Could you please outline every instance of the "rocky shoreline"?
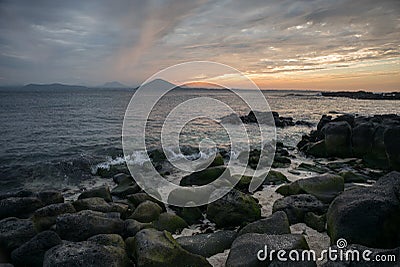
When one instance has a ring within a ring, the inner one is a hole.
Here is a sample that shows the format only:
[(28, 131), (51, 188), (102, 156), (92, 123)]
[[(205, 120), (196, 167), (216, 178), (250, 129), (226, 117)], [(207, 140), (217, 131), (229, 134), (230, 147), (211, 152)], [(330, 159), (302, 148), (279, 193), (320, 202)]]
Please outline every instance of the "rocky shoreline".
[(321, 92), (321, 95), (325, 97), (342, 97), (354, 99), (371, 100), (400, 100), (400, 93), (396, 92), (386, 93), (375, 93), (362, 91), (358, 91), (356, 92)]
[[(62, 192), (52, 191), (32, 192), (27, 190), (0, 195), (0, 262), (5, 266), (212, 266), (347, 266), (382, 266), (369, 262), (330, 261), (282, 262), (275, 257), (262, 262), (257, 259), (257, 252), (266, 245), (272, 250), (295, 250), (300, 252), (315, 248), (310, 232), (324, 236), (330, 240), (324, 249), (335, 248), (337, 241), (342, 238), (347, 240), (349, 248), (372, 251), (372, 255), (396, 255), (396, 262), (389, 262), (386, 266), (396, 266), (400, 259), (400, 175), (398, 171), (398, 155), (400, 150), (393, 150), (400, 135), (390, 134), (398, 128), (398, 116), (393, 115), (377, 116), (369, 118), (346, 115), (335, 118), (323, 117), (315, 130), (303, 138), (297, 147), (312, 157), (309, 162), (296, 162), (295, 149), (278, 142), (273, 166), (263, 185), (256, 192), (248, 193), (248, 187), (252, 177), (242, 176), (233, 190), (219, 200), (204, 206), (192, 208), (180, 208), (167, 206), (143, 192), (130, 175), (122, 172), (122, 167), (99, 171), (103, 177), (113, 178), (113, 185), (111, 189), (106, 185), (82, 191), (76, 199), (66, 200)], [(223, 155), (218, 155), (210, 168), (182, 178), (181, 185), (186, 186), (200, 185), (215, 180), (220, 172), (225, 169)], [(154, 165), (162, 173), (164, 156), (154, 151), (151, 156)], [(373, 150), (375, 158), (368, 154), (372, 151), (367, 149), (362, 153), (357, 155), (360, 138), (365, 141), (360, 148), (375, 148), (379, 143), (381, 150)], [(249, 166), (255, 166), (259, 160), (260, 151), (254, 150), (250, 153)], [(371, 157), (386, 165), (378, 165), (379, 169), (370, 169)], [(360, 128), (368, 130), (374, 129), (371, 139), (365, 134), (356, 134)], [(260, 195), (267, 190), (275, 197), (260, 201)], [(309, 152), (319, 145), (319, 153)], [(310, 230), (296, 231), (299, 227)], [(270, 206), (265, 213), (267, 202)]]

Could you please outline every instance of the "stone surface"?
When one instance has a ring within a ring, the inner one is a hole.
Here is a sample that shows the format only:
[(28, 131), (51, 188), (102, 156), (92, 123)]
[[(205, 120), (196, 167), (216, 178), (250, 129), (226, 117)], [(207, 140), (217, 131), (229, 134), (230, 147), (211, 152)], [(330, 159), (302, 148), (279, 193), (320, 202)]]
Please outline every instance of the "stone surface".
[(13, 217), (7, 218), (0, 221), (0, 251), (5, 251), (9, 253), (16, 248), (20, 246), (29, 240), (36, 235), (36, 232), (32, 221), (28, 219), (20, 219)]
[(11, 197), (0, 200), (0, 219), (9, 217), (28, 218), (36, 210), (44, 206), (44, 204), (39, 198), (35, 197)]
[(104, 185), (105, 186), (95, 187), (97, 188), (92, 188), (83, 192), (79, 195), (78, 199), (83, 199), (97, 197), (101, 198), (108, 202), (111, 202), (112, 200), (112, 199), (109, 187)]
[(313, 212), (317, 214), (322, 214), (326, 212), (327, 206), (325, 205), (313, 195), (305, 194), (300, 194), (298, 195), (293, 195), (282, 198), (275, 201), (273, 205), (273, 213), (279, 211), (283, 211), (287, 214), (290, 224), (295, 224), (300, 222), (304, 222), (304, 217), (307, 212)]
[(131, 246), (128, 246), (128, 250), (131, 250), (136, 262), (136, 266), (140, 267), (145, 266), (163, 266), (167, 267), (186, 266), (211, 266), (204, 257), (189, 252), (183, 249), (173, 238), (167, 231), (158, 231), (154, 229), (145, 229), (137, 233), (134, 239)]
[(75, 213), (76, 211), (74, 207), (71, 203), (59, 203), (57, 204), (52, 204), (39, 209), (35, 211), (32, 217), (32, 221), (34, 222), (35, 226), (35, 227), (38, 231), (42, 231), (48, 229), (53, 225), (56, 223), (56, 217), (59, 215), (67, 213)]
[(45, 252), (49, 249), (53, 247), (62, 243), (62, 241), (56, 233), (52, 231), (45, 231), (38, 234), (27, 242), (22, 245), (13, 251), (12, 250), (11, 256), (13, 263), (17, 266), (37, 266), (39, 267), (43, 265), (43, 261)]
[(239, 236), (247, 233), (270, 234), (289, 234), (290, 232), (289, 221), (286, 213), (282, 211), (279, 211), (266, 218), (248, 224), (240, 230), (238, 234)]
[(192, 253), (200, 255), (205, 257), (209, 257), (218, 253), (224, 252), (224, 250), (229, 249), (237, 234), (235, 231), (221, 231), (213, 233), (205, 234), (200, 234), (192, 236), (183, 236), (176, 239), (176, 240), (183, 248)]
[(161, 213), (162, 212), (162, 208), (157, 204), (151, 201), (145, 201), (141, 203), (140, 203), (138, 207), (135, 209), (133, 213), (129, 218), (132, 219), (136, 220), (140, 222), (145, 223), (151, 222), (157, 219)]
[(187, 227), (188, 225), (182, 218), (174, 214), (165, 212), (159, 215), (158, 219), (153, 222), (153, 223), (154, 228), (161, 231), (166, 230), (169, 232), (174, 233), (183, 229)]
[(255, 199), (250, 195), (242, 193), (235, 189), (233, 189), (223, 197), (208, 205), (207, 210), (207, 218), (211, 221), (216, 223), (220, 227), (241, 225), (247, 222), (251, 222), (260, 219), (261, 215), (261, 210), (259, 205)]
[(77, 213), (71, 214), (64, 214), (57, 217), (56, 222), (56, 230), (62, 239), (73, 241), (80, 241), (85, 240), (90, 237), (99, 234), (121, 234), (124, 229), (124, 223), (121, 219), (117, 218), (111, 214), (104, 214), (104, 213), (87, 210), (84, 210)]

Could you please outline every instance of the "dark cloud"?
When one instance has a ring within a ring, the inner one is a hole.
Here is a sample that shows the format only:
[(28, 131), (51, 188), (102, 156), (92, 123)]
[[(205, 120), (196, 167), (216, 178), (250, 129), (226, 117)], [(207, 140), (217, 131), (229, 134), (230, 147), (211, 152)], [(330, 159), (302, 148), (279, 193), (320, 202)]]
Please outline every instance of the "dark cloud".
[(16, 1), (0, 1), (0, 83), (57, 82), (99, 84), (113, 79), (132, 84), (139, 82), (164, 67), (189, 60), (212, 60), (227, 64), (249, 73), (273, 74), (354, 68), (364, 64), (391, 66), (387, 61), (393, 61), (393, 68), (399, 64), (400, 0), (373, 1), (369, 0), (308, 0), (298, 1), (286, 0), (276, 1), (254, 0), (250, 1), (206, 0), (188, 1), (184, 0), (116, 1)]

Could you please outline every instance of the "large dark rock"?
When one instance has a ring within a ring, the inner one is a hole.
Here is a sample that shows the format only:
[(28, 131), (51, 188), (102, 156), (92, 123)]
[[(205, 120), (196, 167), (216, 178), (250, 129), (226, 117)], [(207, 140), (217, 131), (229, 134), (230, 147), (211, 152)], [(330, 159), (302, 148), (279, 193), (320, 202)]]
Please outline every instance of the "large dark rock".
[(85, 241), (76, 243), (70, 242), (66, 242), (52, 248), (45, 253), (43, 265), (45, 267), (54, 267), (52, 266), (68, 267), (72, 266), (77, 267), (81, 266), (104, 267), (115, 266), (117, 267), (132, 266), (132, 265), (124, 249), (117, 247), (100, 245), (94, 242)]
[(136, 233), (143, 229), (152, 228), (153, 228), (153, 225), (150, 223), (142, 223), (132, 219), (128, 219), (124, 221), (124, 232), (123, 236), (126, 237), (132, 237), (136, 235)]
[(44, 204), (39, 198), (35, 197), (11, 197), (0, 200), (0, 219), (11, 217), (26, 218), (30, 217), (33, 212), (38, 209), (44, 206)]
[(242, 235), (247, 233), (270, 234), (268, 235), (277, 234), (275, 235), (284, 234), (289, 234), (290, 232), (289, 221), (286, 213), (282, 211), (279, 211), (274, 213), (270, 216), (264, 219), (259, 220), (248, 224), (239, 231), (238, 235)]
[(260, 219), (261, 215), (261, 211), (260, 206), (254, 198), (250, 195), (242, 193), (235, 189), (233, 189), (223, 197), (208, 205), (207, 210), (207, 218), (211, 221), (216, 223), (218, 227), (231, 226), (235, 226), (240, 225)]
[(391, 169), (395, 170), (400, 171), (400, 126), (396, 127), (395, 127), (387, 129), (384, 134), (384, 140), (386, 152), (389, 162)]
[(122, 234), (124, 227), (124, 222), (111, 213), (107, 214), (102, 213), (88, 210), (84, 210), (77, 213), (71, 214), (64, 214), (57, 217), (56, 224), (56, 228), (57, 232), (63, 239), (73, 241), (80, 241), (85, 240), (90, 237), (94, 235), (101, 234)]
[(161, 232), (154, 229), (144, 229), (137, 233), (131, 245), (128, 245), (128, 251), (131, 250), (136, 262), (136, 266), (140, 267), (145, 266), (163, 266), (167, 267), (184, 266), (194, 266), (192, 267), (201, 266), (211, 266), (204, 257), (189, 252), (183, 249), (173, 238), (169, 232), (165, 231)]
[(216, 166), (218, 167), (213, 167), (202, 170), (198, 172), (191, 173), (190, 175), (186, 176), (181, 179), (180, 184), (182, 186), (186, 186), (195, 185), (199, 186), (208, 184), (219, 178), (226, 170), (226, 174), (223, 175), (227, 177), (229, 176), (229, 170), (222, 166)]
[(113, 246), (125, 249), (125, 244), (123, 239), (120, 235), (116, 234), (100, 234), (98, 235), (97, 235), (90, 237), (87, 241), (93, 242), (100, 245), (109, 246)]
[(352, 141), (352, 148), (354, 156), (356, 156), (360, 158), (363, 158), (366, 154), (370, 153), (372, 149), (372, 145), (375, 129), (374, 124), (371, 122), (367, 122), (363, 123), (360, 123), (353, 128)]
[(298, 195), (293, 195), (282, 198), (275, 201), (273, 205), (273, 213), (279, 211), (283, 211), (287, 214), (290, 224), (295, 224), (300, 222), (304, 222), (304, 217), (307, 212), (313, 212), (317, 214), (322, 214), (326, 211), (327, 207), (319, 200), (315, 196), (307, 194), (300, 194)]
[(205, 234), (200, 234), (192, 236), (183, 236), (176, 239), (176, 240), (183, 248), (192, 253), (200, 255), (206, 257), (210, 257), (218, 253), (224, 252), (224, 250), (229, 249), (237, 235), (236, 231), (221, 231), (213, 233)]
[(127, 209), (127, 206), (118, 205), (118, 204), (110, 202), (106, 202), (103, 198), (97, 197), (93, 197), (91, 198), (77, 199), (79, 200), (73, 202), (73, 205), (77, 211), (85, 210), (89, 210), (102, 212), (106, 213), (110, 212), (114, 212), (125, 213)]
[(7, 218), (0, 221), (0, 251), (4, 251), (8, 253), (17, 248), (29, 240), (36, 235), (36, 230), (35, 232), (34, 226), (31, 220), (27, 219), (20, 219), (13, 217)]
[(136, 220), (143, 223), (148, 223), (153, 221), (157, 219), (161, 213), (162, 209), (158, 204), (151, 201), (145, 201), (141, 203), (140, 203), (133, 213), (129, 218), (132, 219)]
[(42, 231), (48, 229), (53, 225), (56, 223), (56, 217), (59, 215), (67, 213), (75, 213), (76, 211), (74, 207), (71, 203), (59, 203), (57, 204), (52, 204), (39, 209), (35, 211), (32, 217), (32, 221), (34, 222), (35, 226), (35, 227), (38, 231)]
[[(267, 246), (267, 251), (276, 250), (274, 251), (283, 250), (288, 252), (291, 250), (297, 250), (301, 249), (308, 250), (309, 248), (304, 236), (297, 234), (269, 235), (265, 234), (248, 233), (240, 236), (233, 242), (226, 264), (227, 267), (246, 266), (267, 266), (271, 262), (267, 256), (265, 261), (260, 261), (257, 256), (258, 252), (265, 249)], [(262, 257), (266, 253), (260, 253)], [(273, 258), (277, 257), (275, 253)]]
[(322, 175), (312, 177), (303, 179), (299, 179), (288, 185), (284, 185), (278, 188), (277, 192), (285, 196), (300, 194), (309, 194), (313, 195), (323, 202), (328, 204), (344, 190), (344, 181), (343, 177), (336, 175), (327, 173)]
[(376, 184), (370, 187), (349, 189), (336, 198), (330, 205), (327, 215), (327, 231), (331, 239), (332, 244), (340, 238), (345, 238), (348, 242), (372, 247), (385, 248), (392, 248), (400, 245), (400, 233), (397, 228), (400, 224), (400, 204), (399, 200), (400, 192), (400, 173), (396, 172), (392, 172), (387, 175), (379, 179)]
[(112, 200), (112, 199), (109, 187), (104, 185), (105, 186), (102, 186), (90, 189), (83, 192), (79, 195), (78, 199), (83, 199), (97, 197), (101, 198), (108, 202), (111, 202)]
[(172, 233), (179, 231), (188, 226), (188, 224), (180, 217), (174, 214), (165, 212), (160, 214), (158, 218), (153, 223), (154, 228), (161, 231), (165, 230)]
[(56, 233), (52, 231), (45, 231), (38, 234), (30, 240), (12, 252), (11, 257), (14, 265), (19, 266), (39, 266), (37, 267), (43, 266), (43, 261), (45, 252), (51, 248), (62, 243), (62, 241)]
[(134, 194), (139, 192), (142, 190), (141, 189), (132, 179), (128, 178), (127, 178), (123, 180), (118, 184), (118, 185), (111, 190), (111, 195), (113, 195), (122, 198), (126, 197), (128, 195)]
[(64, 198), (61, 193), (61, 192), (53, 190), (48, 190), (46, 191), (42, 191), (38, 192), (37, 196), (42, 202), (45, 206), (52, 204), (62, 203), (64, 202)]
[(352, 155), (351, 140), (352, 129), (348, 122), (344, 121), (339, 121), (337, 122), (331, 122), (324, 126), (322, 130), (325, 134), (325, 146), (327, 155), (333, 156), (344, 157), (348, 157)]

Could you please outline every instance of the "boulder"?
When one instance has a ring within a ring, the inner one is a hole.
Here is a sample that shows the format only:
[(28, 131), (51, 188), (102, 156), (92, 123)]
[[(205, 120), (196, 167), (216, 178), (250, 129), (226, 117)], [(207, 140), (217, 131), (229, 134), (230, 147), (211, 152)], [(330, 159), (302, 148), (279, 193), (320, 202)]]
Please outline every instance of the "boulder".
[(121, 234), (124, 229), (124, 222), (111, 213), (107, 214), (102, 213), (88, 210), (84, 210), (77, 213), (69, 214), (64, 214), (57, 217), (56, 222), (56, 230), (62, 239), (73, 241), (80, 241), (85, 240), (90, 237), (99, 234)]
[(103, 198), (97, 197), (93, 197), (91, 198), (77, 199), (79, 200), (73, 202), (73, 206), (75, 207), (76, 211), (87, 210), (97, 211), (106, 213), (110, 212), (114, 212), (125, 213), (127, 210), (127, 206), (124, 207), (120, 205), (110, 202), (106, 202)]
[(165, 230), (169, 232), (174, 233), (183, 229), (184, 228), (188, 227), (188, 224), (180, 217), (174, 214), (165, 212), (159, 215), (158, 219), (156, 219), (153, 223), (154, 228), (161, 231)]
[(137, 233), (130, 247), (128, 244), (128, 250), (131, 250), (136, 262), (136, 266), (140, 267), (145, 266), (163, 266), (167, 267), (184, 266), (191, 266), (195, 267), (211, 266), (204, 257), (189, 252), (181, 247), (173, 238), (169, 232), (165, 231), (161, 232), (154, 229), (144, 229)]
[(373, 136), (374, 136), (375, 128), (374, 124), (371, 122), (366, 122), (364, 123), (360, 123), (356, 125), (353, 129), (352, 140), (351, 139), (352, 144), (352, 148), (354, 156), (361, 158), (362, 158), (367, 154), (371, 152), (372, 148)]
[(37, 234), (36, 233), (32, 220), (26, 219), (20, 219), (13, 217), (7, 218), (0, 221), (0, 251), (5, 251), (8, 253), (17, 248), (28, 241)]
[(236, 237), (237, 233), (234, 231), (218, 231), (218, 232), (206, 234), (201, 234), (190, 236), (183, 236), (176, 239), (176, 241), (180, 244), (182, 248), (192, 253), (206, 257), (210, 257), (215, 254), (225, 252), (223, 251), (231, 247), (232, 243)]
[(394, 170), (400, 171), (400, 126), (396, 127), (393, 127), (386, 130), (384, 134), (384, 140), (386, 152), (389, 162), (390, 168)]
[(13, 197), (37, 197), (37, 194), (32, 191), (28, 190), (22, 190), (14, 192), (9, 192), (0, 194), (0, 200)]
[(268, 174), (263, 183), (263, 184), (268, 185), (276, 185), (289, 182), (289, 181), (285, 175), (278, 171), (273, 170), (269, 170)]
[(327, 155), (332, 156), (344, 157), (348, 157), (352, 155), (351, 140), (352, 129), (348, 122), (344, 121), (339, 121), (335, 122), (331, 122), (325, 125), (322, 130), (325, 134), (325, 143), (326, 151)]
[(161, 213), (162, 212), (162, 208), (157, 204), (151, 201), (145, 201), (141, 203), (140, 203), (138, 207), (135, 209), (133, 213), (129, 218), (132, 219), (136, 220), (143, 223), (148, 223), (153, 221), (157, 219)]
[[(248, 233), (237, 237), (233, 243), (226, 262), (226, 267), (247, 266), (267, 266), (271, 262), (270, 257), (266, 257), (265, 261), (260, 261), (257, 256), (257, 255), (260, 250), (264, 251), (259, 255), (264, 257), (265, 248), (267, 248), (267, 253), (273, 251), (284, 250), (288, 252), (291, 250), (297, 250), (301, 249), (308, 250), (309, 248), (306, 240), (303, 235), (295, 234), (272, 235), (252, 233)], [(275, 253), (273, 258), (277, 257)]]
[(366, 183), (369, 178), (368, 176), (364, 175), (354, 171), (348, 170), (343, 170), (338, 173), (344, 179), (344, 183)]
[(112, 202), (112, 199), (109, 187), (105, 185), (103, 186), (102, 186), (90, 189), (83, 192), (79, 195), (78, 199), (83, 199), (97, 197), (101, 198), (108, 202)]
[(189, 225), (192, 224), (199, 222), (203, 217), (202, 211), (198, 208), (200, 207), (184, 207), (178, 211), (177, 214), (189, 224)]
[(327, 213), (327, 231), (333, 244), (340, 238), (345, 238), (350, 243), (382, 248), (392, 248), (400, 245), (400, 233), (397, 228), (400, 224), (400, 204), (399, 200), (400, 192), (400, 172), (391, 172), (377, 181), (376, 184), (370, 187), (359, 187), (345, 191), (332, 202)]
[(306, 225), (318, 231), (319, 232), (324, 232), (326, 229), (326, 218), (325, 214), (321, 215), (318, 215), (312, 212), (307, 212), (304, 217), (304, 221)]
[(224, 165), (224, 161), (222, 156), (219, 152), (215, 157), (213, 161), (212, 162), (209, 167), (223, 166)]
[(44, 206), (43, 202), (39, 198), (35, 197), (11, 197), (0, 200), (0, 219), (11, 217), (26, 218), (30, 217), (33, 212), (38, 209)]
[(124, 237), (132, 237), (136, 235), (136, 233), (143, 229), (152, 228), (153, 228), (153, 225), (150, 223), (142, 223), (132, 219), (128, 219), (124, 221)]
[(130, 179), (125, 179), (122, 181), (115, 187), (111, 190), (111, 195), (114, 195), (121, 198), (125, 198), (128, 195), (134, 194), (139, 192), (142, 190), (141, 189), (133, 180), (129, 178)]
[(124, 181), (128, 180), (133, 181), (133, 178), (129, 175), (125, 173), (118, 173), (113, 176), (113, 181), (117, 184), (123, 183)]
[(165, 209), (164, 203), (158, 200), (146, 193), (142, 192), (140, 193), (138, 193), (126, 196), (127, 200), (131, 203), (136, 207), (143, 202), (147, 201), (145, 200), (151, 201), (158, 204), (158, 205), (164, 209)]
[(212, 167), (196, 172), (190, 174), (186, 176), (181, 179), (180, 184), (182, 186), (188, 186), (195, 185), (199, 186), (208, 184), (219, 178), (226, 170), (226, 174), (224, 174), (224, 177), (229, 177), (229, 170), (222, 166), (217, 166), (219, 167)]
[(233, 189), (221, 198), (208, 205), (207, 210), (207, 217), (210, 221), (215, 222), (218, 227), (235, 226), (244, 224), (248, 222), (252, 222), (261, 218), (261, 210), (259, 205), (255, 198), (254, 199), (251, 195), (245, 194), (235, 189)]
[(240, 230), (238, 234), (239, 236), (244, 234), (251, 233), (266, 234), (273, 235), (273, 234), (277, 235), (282, 234), (290, 234), (290, 230), (289, 221), (286, 213), (282, 211), (279, 211), (274, 213), (270, 216), (264, 219), (259, 220), (248, 224)]
[(94, 266), (98, 267), (121, 266), (132, 266), (132, 265), (124, 249), (117, 247), (100, 245), (94, 242), (85, 241), (76, 243), (70, 242), (66, 242), (52, 248), (45, 253), (43, 265), (45, 267), (51, 267), (56, 266), (63, 267), (78, 266)]
[(62, 203), (64, 202), (64, 199), (62, 195), (59, 191), (52, 190), (48, 190), (46, 191), (42, 191), (37, 194), (38, 197), (45, 206), (53, 204)]
[(22, 245), (13, 251), (12, 250), (11, 256), (13, 263), (17, 266), (36, 266), (40, 267), (43, 266), (43, 261), (45, 252), (49, 249), (53, 247), (62, 243), (62, 241), (56, 233), (52, 231), (45, 231), (38, 234), (27, 242)]
[(74, 207), (71, 203), (60, 203), (56, 204), (52, 204), (39, 209), (35, 211), (32, 217), (32, 221), (34, 222), (35, 227), (38, 231), (42, 231), (48, 229), (53, 225), (56, 223), (56, 217), (59, 215), (67, 213), (75, 213), (76, 211)]
[(341, 176), (327, 173), (325, 174), (316, 176), (308, 178), (302, 179), (297, 180), (292, 183), (288, 185), (285, 185), (277, 189), (277, 192), (285, 196), (300, 194), (310, 194), (316, 197), (320, 200), (325, 203), (329, 203), (344, 190), (344, 180)]
[(100, 234), (98, 235), (97, 235), (90, 237), (87, 241), (93, 242), (100, 245), (109, 246), (113, 246), (125, 249), (125, 244), (123, 239), (120, 235), (116, 234)]
[(290, 225), (298, 223), (304, 222), (304, 217), (307, 212), (313, 212), (317, 214), (322, 214), (326, 211), (327, 207), (319, 200), (315, 196), (308, 194), (300, 194), (298, 195), (293, 195), (282, 198), (275, 201), (273, 205), (273, 213), (279, 211), (283, 211), (287, 214), (289, 221)]
[(363, 158), (367, 166), (373, 168), (388, 169), (389, 167), (389, 163), (386, 152), (386, 147), (384, 141), (384, 134), (387, 129), (387, 125), (379, 125), (375, 127), (375, 129), (371, 145), (372, 145), (371, 149)]
[(306, 150), (306, 154), (316, 157), (323, 157), (321, 158), (327, 157), (327, 152), (326, 147), (325, 140), (320, 140), (320, 141), (310, 144)]

